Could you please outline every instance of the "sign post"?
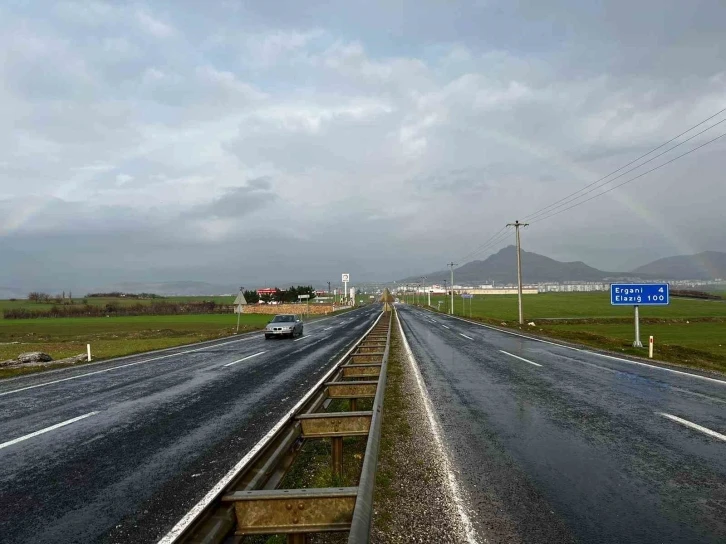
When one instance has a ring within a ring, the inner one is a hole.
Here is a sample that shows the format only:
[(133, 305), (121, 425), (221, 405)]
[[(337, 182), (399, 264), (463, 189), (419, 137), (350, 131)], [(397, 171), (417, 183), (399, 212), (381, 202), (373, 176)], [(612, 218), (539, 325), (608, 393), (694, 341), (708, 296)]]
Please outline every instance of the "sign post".
[(669, 284), (611, 284), (610, 289), (611, 301), (611, 305), (618, 306), (634, 306), (634, 316), (635, 336), (633, 347), (643, 348), (640, 338), (639, 315), (639, 306), (643, 305), (656, 306), (664, 306), (669, 304)]
[(310, 295), (308, 294), (304, 294), (306, 295), (298, 295), (298, 299), (301, 300), (305, 300), (307, 301), (306, 306), (306, 314), (309, 314), (309, 303)]
[(344, 284), (343, 297), (346, 301), (347, 303), (348, 293), (348, 283), (350, 280), (350, 274), (348, 273), (342, 273), (342, 281)]
[(235, 309), (235, 313), (237, 313), (237, 333), (239, 332), (240, 316), (243, 312), (243, 305), (248, 304), (243, 294), (243, 287), (240, 287), (240, 290), (234, 302)]
[[(464, 301), (467, 299), (469, 300), (470, 312), (470, 319), (472, 316), (472, 303), (473, 295), (471, 294), (462, 294), (461, 297)], [(465, 315), (465, 302), (463, 302), (462, 315), (466, 316)]]

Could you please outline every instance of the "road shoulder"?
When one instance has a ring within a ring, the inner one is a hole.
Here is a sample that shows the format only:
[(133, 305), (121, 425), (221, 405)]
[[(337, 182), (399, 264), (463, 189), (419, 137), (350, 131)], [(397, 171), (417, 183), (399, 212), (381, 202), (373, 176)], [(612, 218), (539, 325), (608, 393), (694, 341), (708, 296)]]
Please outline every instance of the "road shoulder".
[(407, 542), (477, 542), (467, 518), (462, 519), (462, 503), (456, 483), (451, 482), (457, 477), (451, 472), (448, 461), (429, 419), (424, 400), (409, 362), (398, 327), (394, 326), (391, 355), (389, 362), (380, 453), (377, 470), (372, 537), (371, 541), (384, 544)]

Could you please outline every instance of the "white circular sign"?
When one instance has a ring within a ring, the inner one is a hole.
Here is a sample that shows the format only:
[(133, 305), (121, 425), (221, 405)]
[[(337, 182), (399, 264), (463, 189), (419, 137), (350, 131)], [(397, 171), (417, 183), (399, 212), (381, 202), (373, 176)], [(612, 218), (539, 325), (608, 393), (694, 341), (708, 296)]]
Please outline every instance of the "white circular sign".
[(347, 273), (343, 273), (342, 276), (342, 282), (348, 282), (350, 281), (349, 276), (351, 276)]

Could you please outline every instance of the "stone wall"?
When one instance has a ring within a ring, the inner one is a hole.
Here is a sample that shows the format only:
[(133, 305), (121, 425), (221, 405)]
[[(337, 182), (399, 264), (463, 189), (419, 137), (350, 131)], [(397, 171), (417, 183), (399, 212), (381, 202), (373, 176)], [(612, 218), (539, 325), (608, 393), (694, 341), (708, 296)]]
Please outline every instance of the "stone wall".
[[(308, 309), (306, 304), (280, 304), (276, 305), (256, 304), (250, 304), (244, 307), (243, 312), (245, 314), (299, 314), (305, 315)], [(309, 303), (309, 315), (324, 315), (336, 310), (342, 309), (342, 307), (328, 304)]]

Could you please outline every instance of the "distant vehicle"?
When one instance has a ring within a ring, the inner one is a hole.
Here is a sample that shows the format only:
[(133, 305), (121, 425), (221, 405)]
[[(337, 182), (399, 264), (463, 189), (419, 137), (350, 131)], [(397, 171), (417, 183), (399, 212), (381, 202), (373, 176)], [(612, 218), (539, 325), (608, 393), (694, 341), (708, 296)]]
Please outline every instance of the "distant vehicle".
[(267, 340), (274, 336), (288, 336), (292, 338), (297, 335), (302, 336), (303, 332), (303, 322), (299, 315), (293, 314), (278, 314), (266, 325), (264, 333)]

